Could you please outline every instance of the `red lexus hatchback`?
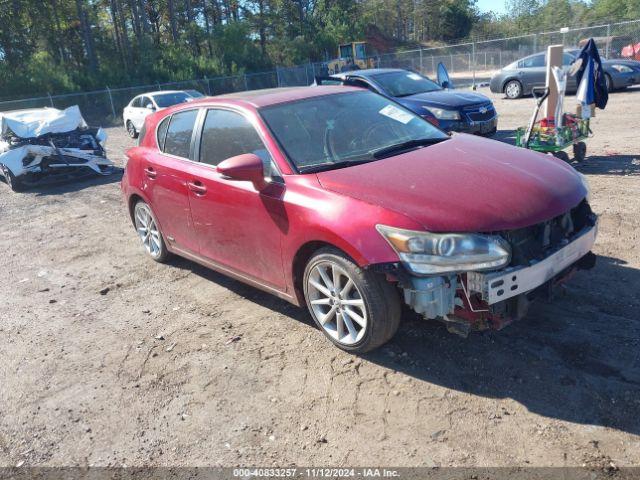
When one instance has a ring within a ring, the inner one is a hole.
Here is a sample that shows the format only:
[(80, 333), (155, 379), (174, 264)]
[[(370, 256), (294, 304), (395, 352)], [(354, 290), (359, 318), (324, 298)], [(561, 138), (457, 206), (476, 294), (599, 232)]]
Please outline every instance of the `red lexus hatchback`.
[(265, 90), (215, 97), (174, 107), (148, 117), (137, 147), (130, 149), (122, 187), (130, 215), (148, 255), (161, 263), (173, 252), (272, 293), (296, 305), (306, 305), (319, 328), (342, 350), (366, 352), (387, 342), (398, 329), (403, 302), (426, 318), (443, 320), (452, 331), (464, 334), (473, 329), (498, 328), (524, 315), (529, 301), (578, 269), (592, 267), (596, 257), (590, 253), (596, 234), (596, 219), (586, 199), (588, 190), (583, 176), (556, 158), (462, 133), (449, 136), (410, 111), (384, 97), (365, 90), (343, 86)]

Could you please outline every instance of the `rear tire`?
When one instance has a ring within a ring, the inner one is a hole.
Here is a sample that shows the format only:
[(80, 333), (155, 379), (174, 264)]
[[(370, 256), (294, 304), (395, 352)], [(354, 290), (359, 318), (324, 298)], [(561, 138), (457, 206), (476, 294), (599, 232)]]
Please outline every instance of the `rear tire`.
[(0, 168), (7, 184), (14, 192), (20, 192), (24, 191), (24, 186), (21, 180), (15, 177), (9, 168), (1, 164)]
[(127, 120), (126, 125), (127, 133), (128, 133), (130, 137), (134, 139), (138, 137), (138, 133), (133, 124), (130, 120)]
[(510, 80), (505, 84), (504, 91), (505, 94), (508, 99), (516, 99), (522, 97), (523, 93), (523, 87), (520, 81), (516, 80)]
[(146, 202), (140, 200), (134, 205), (133, 214), (134, 225), (138, 234), (147, 253), (153, 260), (160, 263), (164, 263), (167, 259), (169, 255), (163, 236), (154, 213)]
[(401, 303), (397, 289), (382, 276), (371, 271), (361, 268), (344, 254), (335, 248), (328, 247), (318, 250), (308, 262), (303, 276), (304, 294), (308, 309), (317, 326), (334, 345), (347, 352), (362, 353), (370, 351), (382, 345), (391, 339), (397, 331), (401, 316)]

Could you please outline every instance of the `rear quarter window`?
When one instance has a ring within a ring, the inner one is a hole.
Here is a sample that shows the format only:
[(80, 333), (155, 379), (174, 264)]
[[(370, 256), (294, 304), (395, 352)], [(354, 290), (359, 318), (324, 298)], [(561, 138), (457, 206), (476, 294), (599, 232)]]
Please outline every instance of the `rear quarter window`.
[(163, 151), (168, 154), (184, 158), (190, 158), (190, 153), (191, 141), (196, 118), (199, 110), (189, 110), (187, 111), (179, 112), (172, 115), (167, 131)]

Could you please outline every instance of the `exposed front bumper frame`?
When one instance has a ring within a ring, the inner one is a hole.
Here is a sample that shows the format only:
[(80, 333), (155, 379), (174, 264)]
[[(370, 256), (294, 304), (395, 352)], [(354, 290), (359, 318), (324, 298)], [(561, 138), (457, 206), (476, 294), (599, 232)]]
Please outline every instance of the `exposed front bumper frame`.
[(483, 300), (490, 305), (533, 290), (551, 279), (576, 262), (590, 251), (595, 241), (597, 230), (597, 224), (587, 227), (577, 234), (571, 242), (546, 258), (532, 265), (525, 267), (514, 267), (495, 272), (468, 272), (467, 277), (467, 285), (470, 291), (477, 292), (481, 294)]

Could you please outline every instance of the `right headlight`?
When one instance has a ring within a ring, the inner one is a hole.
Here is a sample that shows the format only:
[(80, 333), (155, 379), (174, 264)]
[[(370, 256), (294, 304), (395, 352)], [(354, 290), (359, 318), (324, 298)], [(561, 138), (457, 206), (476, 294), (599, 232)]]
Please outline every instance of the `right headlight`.
[(460, 120), (460, 115), (458, 111), (432, 107), (428, 107), (424, 106), (423, 108), (428, 111), (432, 113), (437, 119), (444, 120)]
[(376, 225), (377, 230), (389, 243), (398, 254), (400, 259), (412, 272), (425, 275), (432, 274), (495, 269), (506, 265), (510, 262), (511, 254), (510, 246), (503, 238), (493, 235), (449, 233), (435, 233), (402, 229), (381, 225)]
[(620, 64), (614, 64), (616, 65), (612, 65), (611, 69), (612, 68), (621, 73), (629, 73), (633, 72), (633, 69), (626, 65)]

